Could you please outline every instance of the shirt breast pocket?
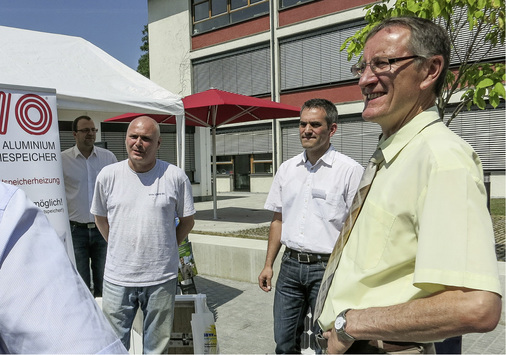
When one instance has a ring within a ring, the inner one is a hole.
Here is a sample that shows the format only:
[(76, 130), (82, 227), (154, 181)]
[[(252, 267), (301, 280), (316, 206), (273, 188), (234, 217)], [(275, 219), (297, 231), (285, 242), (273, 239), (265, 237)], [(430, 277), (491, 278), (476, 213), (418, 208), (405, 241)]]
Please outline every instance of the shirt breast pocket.
[(356, 265), (363, 270), (369, 270), (377, 267), (385, 252), (387, 244), (391, 237), (392, 230), (396, 217), (366, 201), (359, 216), (359, 221), (355, 225), (353, 233), (350, 237), (349, 243), (352, 250), (350, 255), (354, 255)]
[(347, 211), (346, 208), (346, 204), (342, 195), (335, 193), (331, 193), (319, 194), (315, 195), (314, 190), (312, 198), (314, 210), (314, 214), (322, 219), (330, 222), (334, 222), (343, 223)]

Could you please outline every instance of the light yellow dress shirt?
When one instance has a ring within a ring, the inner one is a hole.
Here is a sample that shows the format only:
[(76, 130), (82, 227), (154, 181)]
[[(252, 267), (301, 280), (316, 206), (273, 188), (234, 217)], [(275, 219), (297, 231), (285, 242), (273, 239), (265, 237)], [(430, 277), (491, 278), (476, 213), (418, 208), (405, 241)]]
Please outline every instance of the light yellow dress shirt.
[(385, 158), (378, 172), (341, 258), (319, 320), (322, 329), (327, 330), (331, 328), (338, 313), (347, 308), (360, 309), (400, 304), (444, 289), (444, 285), (491, 291), (501, 294), (492, 222), (486, 204), (486, 191), (484, 186), (481, 162), (471, 146), (455, 134), (439, 120), (437, 111), (434, 107), (417, 116), (393, 135), (379, 143)]

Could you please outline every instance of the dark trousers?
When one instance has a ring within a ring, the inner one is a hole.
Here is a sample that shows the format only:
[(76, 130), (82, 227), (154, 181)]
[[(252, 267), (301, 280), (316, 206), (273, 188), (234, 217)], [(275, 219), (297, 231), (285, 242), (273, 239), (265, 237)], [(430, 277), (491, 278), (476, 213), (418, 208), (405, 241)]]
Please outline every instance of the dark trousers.
[(462, 336), (459, 336), (455, 337), (449, 338), (441, 342), (435, 343), (436, 351), (437, 354), (462, 354)]
[[(103, 279), (106, 258), (107, 248), (107, 243), (97, 228), (89, 228), (72, 225), (71, 228), (73, 245), (76, 262), (76, 267), (80, 275), (90, 290), (92, 290), (94, 297), (102, 297)], [(90, 283), (93, 279), (93, 285)]]

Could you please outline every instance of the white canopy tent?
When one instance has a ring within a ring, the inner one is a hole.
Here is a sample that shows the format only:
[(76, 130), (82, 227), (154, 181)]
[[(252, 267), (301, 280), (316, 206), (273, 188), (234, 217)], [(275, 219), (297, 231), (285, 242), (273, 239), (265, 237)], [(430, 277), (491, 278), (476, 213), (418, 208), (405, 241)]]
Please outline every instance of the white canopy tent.
[(71, 120), (84, 112), (102, 121), (107, 118), (130, 112), (160, 114), (172, 114), (178, 116), (178, 165), (184, 169), (184, 110), (181, 98), (151, 81), (84, 39), (77, 37), (26, 30), (9, 27), (0, 26), (0, 83), (8, 85), (48, 88), (56, 89), (57, 107), (59, 120)]

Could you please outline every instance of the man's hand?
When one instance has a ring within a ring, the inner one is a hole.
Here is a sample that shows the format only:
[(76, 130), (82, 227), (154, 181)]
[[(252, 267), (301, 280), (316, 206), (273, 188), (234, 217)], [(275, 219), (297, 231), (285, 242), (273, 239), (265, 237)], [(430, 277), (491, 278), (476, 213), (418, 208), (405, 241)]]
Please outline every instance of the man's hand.
[(259, 286), (263, 291), (267, 292), (271, 291), (271, 282), (273, 274), (273, 269), (266, 266), (262, 271), (258, 277)]
[(323, 333), (323, 337), (327, 339), (328, 343), (327, 353), (330, 354), (343, 354), (350, 348), (353, 343), (354, 342), (346, 342), (346, 343), (340, 340), (337, 335), (336, 331), (334, 327), (332, 327), (332, 330), (327, 331)]

